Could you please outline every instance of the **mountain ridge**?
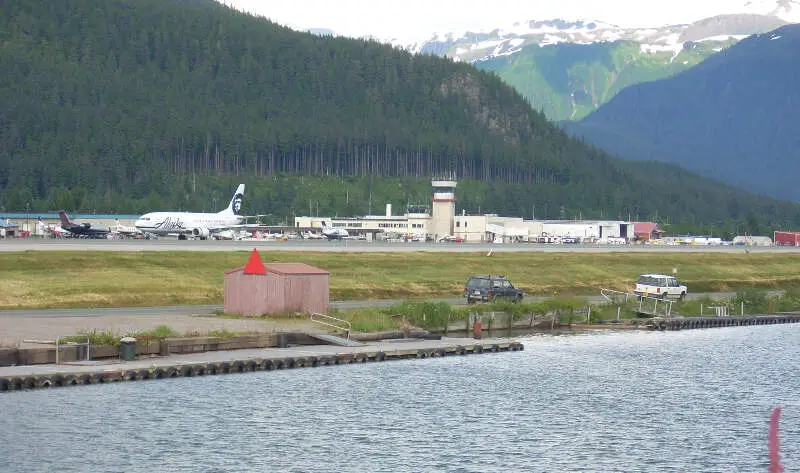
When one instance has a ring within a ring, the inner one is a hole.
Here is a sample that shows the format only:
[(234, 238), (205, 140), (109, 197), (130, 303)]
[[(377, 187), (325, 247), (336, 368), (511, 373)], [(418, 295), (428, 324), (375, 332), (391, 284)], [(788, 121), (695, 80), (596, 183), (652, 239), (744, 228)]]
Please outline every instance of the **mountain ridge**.
[(630, 87), (579, 122), (563, 124), (569, 131), (625, 159), (654, 160), (674, 163), (754, 192), (774, 197), (800, 201), (800, 193), (795, 178), (800, 172), (800, 139), (792, 131), (794, 125), (800, 121), (800, 94), (796, 88), (796, 79), (800, 74), (800, 64), (795, 53), (800, 47), (800, 25), (786, 25), (769, 33), (752, 36), (696, 66), (671, 78)]
[(534, 108), (542, 110), (548, 118), (556, 121), (581, 119), (629, 85), (664, 78), (692, 67), (752, 34), (767, 32), (786, 23), (778, 17), (750, 14), (716, 16), (685, 25), (670, 25), (662, 28), (624, 29), (611, 25), (594, 22), (565, 22), (561, 20), (530, 23), (514, 32), (507, 34), (499, 30), (477, 37), (469, 44), (464, 40), (427, 43), (422, 49), (422, 54), (436, 54), (471, 63), (479, 68), (493, 71), (506, 82), (521, 92)]

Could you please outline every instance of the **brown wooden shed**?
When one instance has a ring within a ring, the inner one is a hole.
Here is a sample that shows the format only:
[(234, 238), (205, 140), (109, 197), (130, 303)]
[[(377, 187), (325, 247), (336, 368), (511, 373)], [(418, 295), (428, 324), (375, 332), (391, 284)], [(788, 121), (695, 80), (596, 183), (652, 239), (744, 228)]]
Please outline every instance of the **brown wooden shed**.
[(227, 271), (224, 278), (224, 313), (247, 315), (280, 314), (290, 312), (327, 313), (329, 309), (329, 272), (303, 263), (271, 263), (263, 266), (264, 272), (250, 270), (253, 260), (247, 266)]

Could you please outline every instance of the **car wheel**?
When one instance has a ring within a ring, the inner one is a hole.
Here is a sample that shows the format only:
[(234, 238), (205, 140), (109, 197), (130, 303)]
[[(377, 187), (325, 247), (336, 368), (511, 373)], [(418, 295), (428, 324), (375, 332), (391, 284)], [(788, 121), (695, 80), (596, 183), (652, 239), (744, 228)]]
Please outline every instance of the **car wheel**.
[(681, 301), (684, 301), (686, 297), (686, 292), (682, 292), (679, 297), (680, 302)]

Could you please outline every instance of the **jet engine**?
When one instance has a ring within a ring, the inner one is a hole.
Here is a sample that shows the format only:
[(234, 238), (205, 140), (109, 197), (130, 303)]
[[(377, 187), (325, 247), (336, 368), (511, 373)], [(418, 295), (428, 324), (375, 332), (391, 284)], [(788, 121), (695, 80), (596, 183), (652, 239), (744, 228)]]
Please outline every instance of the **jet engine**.
[(192, 234), (194, 237), (198, 237), (203, 240), (207, 239), (209, 237), (210, 233), (208, 229), (209, 228), (193, 228), (192, 230)]

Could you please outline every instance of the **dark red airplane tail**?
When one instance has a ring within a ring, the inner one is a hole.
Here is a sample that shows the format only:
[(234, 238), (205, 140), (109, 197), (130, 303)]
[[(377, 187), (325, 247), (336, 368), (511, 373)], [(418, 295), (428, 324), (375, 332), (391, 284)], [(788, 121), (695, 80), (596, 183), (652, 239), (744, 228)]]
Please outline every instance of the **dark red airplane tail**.
[(59, 212), (60, 219), (62, 227), (63, 228), (67, 228), (73, 225), (72, 224), (72, 223), (64, 210), (60, 211)]

